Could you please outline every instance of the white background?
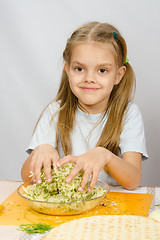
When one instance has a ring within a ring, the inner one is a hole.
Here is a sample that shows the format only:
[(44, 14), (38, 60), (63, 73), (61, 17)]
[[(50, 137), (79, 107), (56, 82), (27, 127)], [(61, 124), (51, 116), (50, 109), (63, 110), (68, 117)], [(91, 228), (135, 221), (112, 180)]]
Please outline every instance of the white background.
[(159, 126), (160, 122), (160, 66), (160, 0), (136, 0), (132, 1), (126, 0), (95, 0), (54, 0), (0, 0), (0, 180), (21, 180), (20, 173), (22, 165), (27, 157), (25, 150), (29, 144), (35, 124), (43, 108), (55, 97), (59, 84), (63, 61), (62, 54), (67, 39), (73, 31), (80, 25), (89, 21), (95, 21), (108, 22), (116, 26), (121, 32), (127, 42), (128, 48), (128, 58), (135, 71), (137, 79), (137, 87), (135, 101), (139, 106), (143, 116), (145, 127), (148, 155), (149, 153), (149, 159), (143, 163), (142, 167), (143, 175), (141, 185), (153, 185), (160, 186), (160, 161), (159, 157), (160, 141), (160, 130)]

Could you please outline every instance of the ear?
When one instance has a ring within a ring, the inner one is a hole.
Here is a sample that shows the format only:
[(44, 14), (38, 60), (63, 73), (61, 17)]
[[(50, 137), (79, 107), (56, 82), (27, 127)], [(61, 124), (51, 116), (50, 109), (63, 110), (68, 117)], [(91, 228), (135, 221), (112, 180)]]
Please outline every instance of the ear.
[(119, 84), (123, 77), (126, 71), (126, 67), (124, 66), (123, 66), (119, 68), (117, 72), (116, 80), (115, 81), (115, 85)]
[(69, 75), (69, 64), (67, 63), (65, 63), (64, 68), (66, 72), (67, 75)]

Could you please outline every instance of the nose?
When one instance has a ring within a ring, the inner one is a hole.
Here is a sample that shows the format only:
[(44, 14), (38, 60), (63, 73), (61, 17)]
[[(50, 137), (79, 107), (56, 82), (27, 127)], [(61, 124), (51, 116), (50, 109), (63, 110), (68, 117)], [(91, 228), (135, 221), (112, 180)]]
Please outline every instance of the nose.
[(88, 71), (86, 74), (85, 78), (85, 82), (92, 83), (96, 83), (96, 77), (93, 71)]

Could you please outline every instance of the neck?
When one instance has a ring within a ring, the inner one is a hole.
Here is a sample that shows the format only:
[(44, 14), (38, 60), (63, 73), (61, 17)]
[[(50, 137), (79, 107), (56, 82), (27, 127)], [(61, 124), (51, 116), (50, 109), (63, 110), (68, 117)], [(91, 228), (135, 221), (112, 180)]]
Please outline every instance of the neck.
[(86, 105), (84, 106), (79, 103), (78, 102), (78, 106), (80, 109), (81, 110), (86, 113), (91, 114), (97, 114), (104, 113), (106, 111), (107, 107), (100, 109), (101, 108), (97, 109), (97, 107), (95, 108), (94, 106)]

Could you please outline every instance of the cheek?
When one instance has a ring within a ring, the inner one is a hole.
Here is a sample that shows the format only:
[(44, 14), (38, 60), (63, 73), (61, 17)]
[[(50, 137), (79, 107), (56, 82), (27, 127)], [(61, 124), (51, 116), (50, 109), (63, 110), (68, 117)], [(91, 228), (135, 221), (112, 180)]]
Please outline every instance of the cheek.
[(75, 86), (81, 82), (82, 81), (82, 77), (80, 76), (75, 75), (77, 74), (70, 74), (69, 77), (69, 84), (73, 86)]
[(111, 81), (106, 81), (105, 84), (103, 82), (103, 86), (107, 93), (111, 93), (112, 90), (114, 86), (114, 81), (113, 80)]
[(71, 75), (69, 75), (69, 84), (71, 88), (73, 86), (75, 82), (73, 76)]
[(76, 82), (74, 77), (70, 75), (69, 78), (69, 83), (71, 91), (75, 94), (75, 90), (77, 83), (78, 82)]

